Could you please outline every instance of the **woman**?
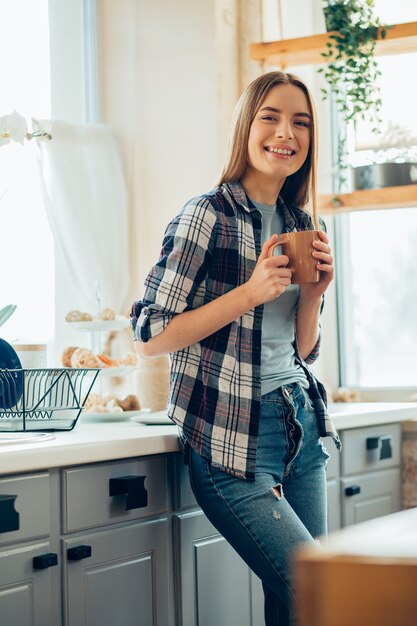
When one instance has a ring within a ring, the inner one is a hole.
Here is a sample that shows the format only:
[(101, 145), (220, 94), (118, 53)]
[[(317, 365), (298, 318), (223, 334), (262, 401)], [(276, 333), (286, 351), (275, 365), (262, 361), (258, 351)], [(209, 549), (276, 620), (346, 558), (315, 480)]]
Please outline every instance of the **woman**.
[(137, 350), (145, 358), (171, 353), (171, 385), (167, 413), (178, 424), (195, 497), (209, 519), (262, 580), (265, 596), (265, 620), (267, 626), (289, 624), (293, 597), (290, 566), (294, 549), (302, 542), (312, 543), (326, 532), (326, 499), (325, 466), (328, 456), (318, 437), (330, 435), (340, 444), (326, 412), (324, 389), (307, 367), (319, 354), (319, 320), (325, 292), (333, 277), (334, 269), (328, 239), (323, 229), (312, 251), (320, 276), (319, 283), (292, 286), (287, 256), (267, 256), (281, 232), (313, 228), (310, 214), (302, 208), (315, 193), (316, 161), (316, 118), (312, 99), (305, 84), (293, 75), (272, 71), (254, 80), (242, 95), (235, 110), (228, 156), (217, 188), (190, 201), (167, 227), (160, 257), (146, 279), (144, 298), (132, 306), (132, 318)]

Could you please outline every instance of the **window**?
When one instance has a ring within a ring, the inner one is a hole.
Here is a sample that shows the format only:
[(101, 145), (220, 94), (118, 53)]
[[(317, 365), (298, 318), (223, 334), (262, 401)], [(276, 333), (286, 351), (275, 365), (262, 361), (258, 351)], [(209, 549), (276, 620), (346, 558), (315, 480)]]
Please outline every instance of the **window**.
[[(0, 231), (1, 235), (0, 256), (0, 308), (10, 303), (17, 304), (17, 310), (1, 330), (1, 336), (10, 341), (17, 339), (21, 342), (47, 342), (52, 340), (54, 325), (54, 261), (53, 242), (42, 201), (41, 192), (37, 176), (35, 147), (32, 140), (23, 146), (13, 143), (0, 147)], [(31, 117), (49, 118), (51, 113), (48, 0), (14, 0), (2, 4), (2, 23), (9, 25), (2, 29), (0, 40), (0, 59), (2, 82), (2, 92), (0, 116), (10, 113), (15, 109), (30, 123)]]
[(417, 387), (417, 373), (415, 351), (417, 344), (417, 256), (416, 252), (417, 232), (417, 208), (388, 211), (367, 211), (338, 216), (337, 233), (338, 246), (345, 258), (339, 259), (339, 315), (342, 383), (348, 387)]
[[(417, 345), (417, 276), (415, 268), (417, 261), (417, 207), (381, 211), (364, 211), (336, 216), (336, 237), (338, 280), (338, 310), (340, 361), (340, 383), (349, 387), (383, 389), (397, 387), (417, 388), (417, 369), (415, 365), (414, 349)], [(392, 186), (417, 182), (417, 88), (415, 82), (408, 79), (413, 75), (417, 57), (416, 53), (380, 58), (379, 63), (382, 74), (380, 81), (383, 105), (381, 135), (371, 135), (369, 126), (361, 122), (356, 128), (350, 162), (358, 168), (352, 179), (352, 185), (357, 188)], [(407, 2), (400, 0), (394, 4), (376, 0), (376, 10), (386, 23), (417, 20), (417, 11)]]

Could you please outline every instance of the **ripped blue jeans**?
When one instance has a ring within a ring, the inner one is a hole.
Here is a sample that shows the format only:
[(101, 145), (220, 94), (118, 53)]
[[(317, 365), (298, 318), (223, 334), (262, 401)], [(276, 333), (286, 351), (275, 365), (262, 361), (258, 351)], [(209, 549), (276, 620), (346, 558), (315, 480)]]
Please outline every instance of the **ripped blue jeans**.
[(319, 546), (315, 540), (327, 532), (327, 511), (325, 466), (329, 456), (320, 442), (316, 418), (307, 394), (299, 384), (293, 383), (262, 396), (256, 467), (254, 481), (242, 480), (214, 467), (191, 448), (189, 454), (189, 468), (191, 484), (198, 503), (210, 521), (233, 547), (262, 581), (265, 599), (265, 626), (287, 626), (294, 623), (291, 616), (294, 599), (291, 570), (292, 557), (296, 548), (303, 543)]

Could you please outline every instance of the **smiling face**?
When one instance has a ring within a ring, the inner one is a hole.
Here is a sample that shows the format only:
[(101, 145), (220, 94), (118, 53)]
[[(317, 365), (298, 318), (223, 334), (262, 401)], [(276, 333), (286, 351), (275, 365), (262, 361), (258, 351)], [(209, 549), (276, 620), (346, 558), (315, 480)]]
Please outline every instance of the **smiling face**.
[(306, 96), (300, 88), (292, 84), (283, 84), (272, 87), (261, 104), (251, 124), (248, 143), (248, 163), (241, 182), (250, 197), (254, 200), (270, 204), (274, 203), (287, 177), (299, 170), (305, 161), (309, 151), (312, 123), (312, 117)]

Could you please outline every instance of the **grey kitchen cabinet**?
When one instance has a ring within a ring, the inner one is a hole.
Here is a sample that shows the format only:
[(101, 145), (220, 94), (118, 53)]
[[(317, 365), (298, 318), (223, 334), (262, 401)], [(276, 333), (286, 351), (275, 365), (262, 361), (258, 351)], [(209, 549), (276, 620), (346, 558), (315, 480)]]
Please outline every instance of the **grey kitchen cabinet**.
[(173, 599), (169, 589), (172, 583), (171, 568), (171, 539), (168, 510), (167, 456), (161, 455), (157, 457), (108, 462), (62, 470), (63, 519), (64, 613), (64, 625), (70, 626), (168, 626), (173, 623)]
[(159, 456), (99, 463), (64, 469), (62, 471), (62, 524), (64, 533), (75, 532), (113, 524), (130, 522), (152, 516), (165, 515), (168, 509), (167, 458), (164, 454)]
[(236, 552), (223, 538), (204, 515), (200, 509), (174, 515), (174, 534), (176, 550), (175, 560), (176, 568), (178, 623), (182, 626), (217, 626), (222, 623), (231, 626), (263, 626), (262, 602), (256, 601), (260, 583)]
[(0, 626), (58, 626), (60, 622), (60, 599), (59, 543), (56, 531), (60, 511), (55, 506), (58, 500), (58, 485), (57, 476), (48, 472), (40, 472), (32, 474), (5, 477), (0, 479)]
[(65, 572), (64, 581), (65, 625), (70, 626), (165, 626), (171, 623), (168, 586), (169, 538), (167, 517), (153, 520), (82, 535), (63, 540), (63, 545)]
[[(191, 489), (186, 466), (180, 452), (108, 461), (0, 477), (0, 626), (198, 626), (235, 626), (263, 626), (263, 595), (260, 581), (225, 541), (200, 510)], [(341, 455), (329, 445), (331, 456), (327, 466), (329, 525), (330, 530), (396, 511), (401, 508), (401, 488), (400, 423), (343, 430), (341, 434), (343, 449)]]
[(344, 495), (343, 510), (343, 525), (347, 526), (399, 511), (401, 507), (401, 477), (399, 467), (391, 470), (383, 470), (342, 479), (341, 484)]
[(52, 553), (53, 548), (47, 540), (42, 540), (23, 546), (11, 546), (0, 553), (0, 626), (43, 626), (58, 623), (60, 610), (58, 596), (54, 596), (53, 590), (54, 574), (56, 574), (57, 567), (38, 570), (33, 567), (33, 561), (43, 555)]
[(217, 626), (222, 623), (231, 626), (264, 626), (263, 609), (263, 594), (261, 582), (235, 551), (223, 538), (199, 509), (190, 484), (187, 467), (184, 463), (182, 454), (175, 454), (173, 459), (174, 491), (174, 508), (173, 525), (177, 626)]
[(341, 436), (343, 447), (341, 458), (341, 477), (342, 525), (346, 526), (399, 511), (401, 506), (401, 424), (388, 424), (368, 427), (351, 429), (343, 431)]

